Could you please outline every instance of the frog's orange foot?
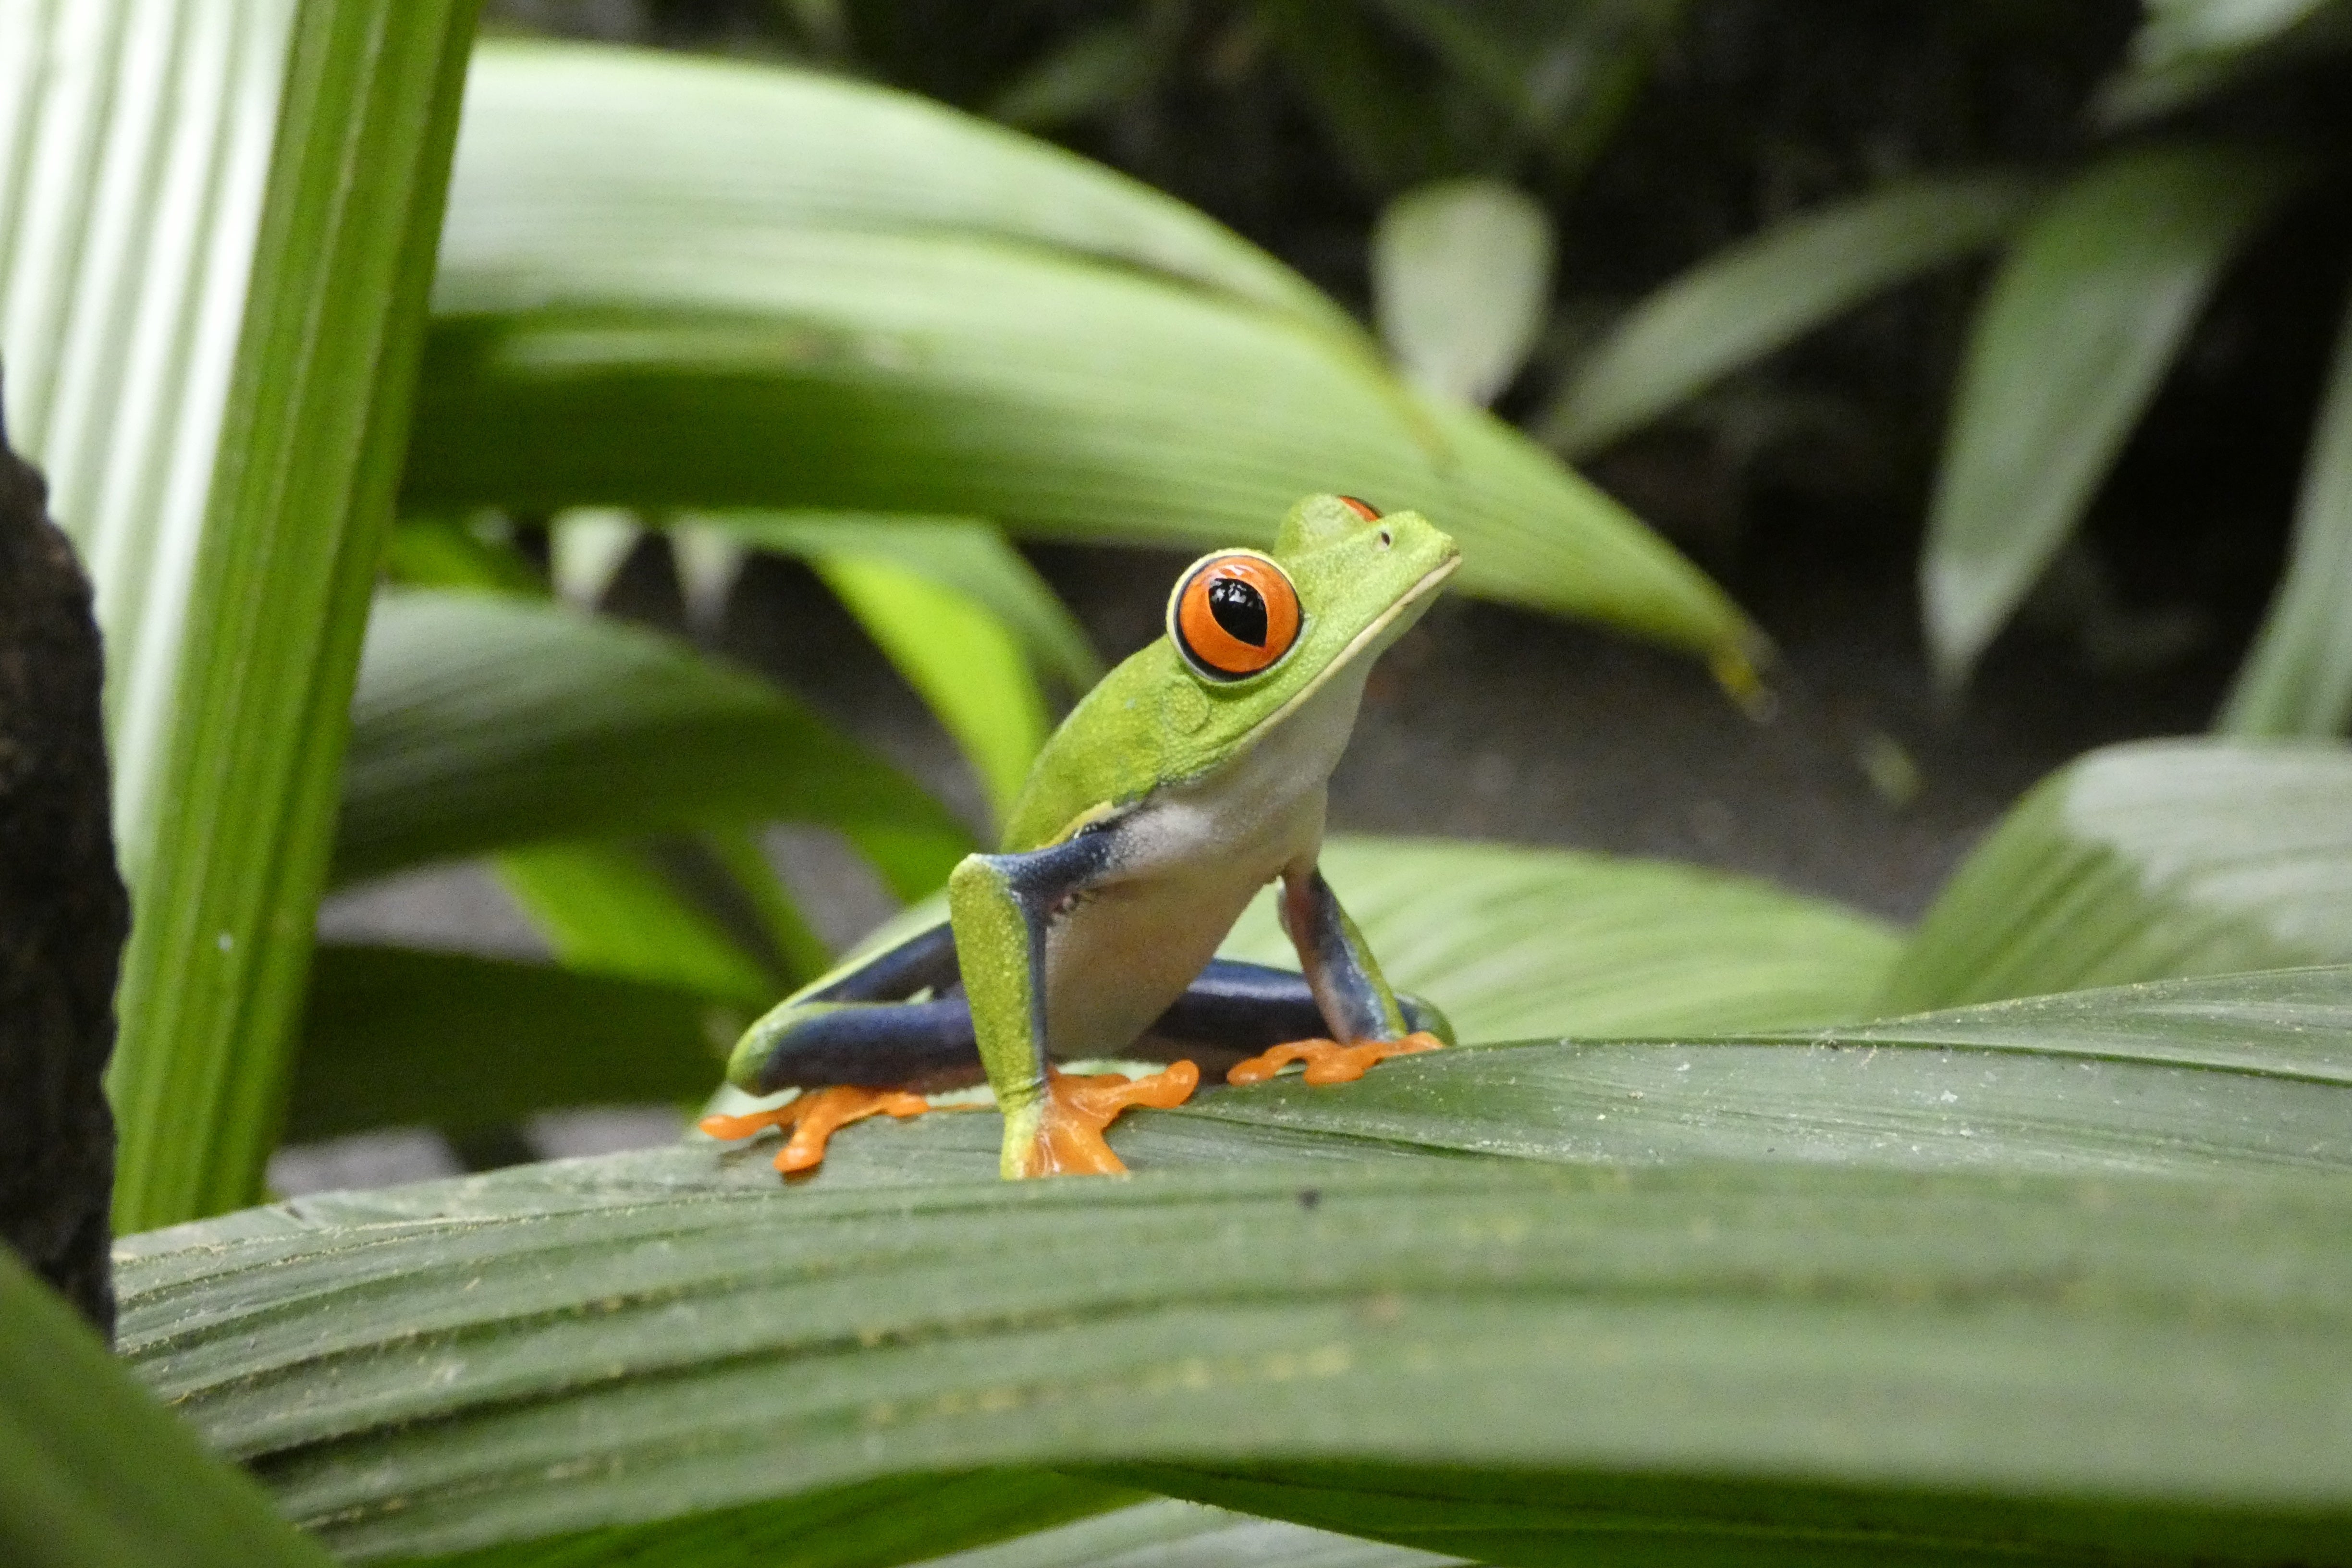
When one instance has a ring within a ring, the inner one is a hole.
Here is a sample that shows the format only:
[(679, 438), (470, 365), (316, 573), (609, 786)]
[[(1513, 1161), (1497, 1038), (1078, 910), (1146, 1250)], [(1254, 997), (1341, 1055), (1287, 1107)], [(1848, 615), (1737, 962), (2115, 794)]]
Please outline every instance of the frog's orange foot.
[(1118, 1074), (1071, 1076), (1050, 1070), (1037, 1132), (1028, 1143), (1018, 1174), (1027, 1176), (1071, 1173), (1105, 1174), (1123, 1173), (1127, 1168), (1104, 1141), (1104, 1130), (1125, 1110), (1139, 1106), (1168, 1110), (1185, 1103), (1199, 1083), (1199, 1068), (1190, 1060), (1179, 1060), (1159, 1073), (1133, 1080)]
[(700, 1131), (714, 1138), (730, 1141), (746, 1138), (769, 1127), (782, 1127), (789, 1136), (774, 1162), (775, 1169), (786, 1174), (814, 1169), (824, 1160), (831, 1135), (842, 1126), (880, 1113), (901, 1119), (924, 1113), (932, 1108), (922, 1095), (900, 1090), (847, 1086), (806, 1089), (782, 1107), (741, 1116), (709, 1115), (697, 1123)]
[(1297, 1060), (1306, 1063), (1305, 1082), (1321, 1086), (1355, 1081), (1374, 1065), (1390, 1058), (1444, 1048), (1444, 1039), (1424, 1030), (1390, 1041), (1366, 1041), (1346, 1046), (1326, 1038), (1280, 1044), (1228, 1069), (1227, 1082), (1236, 1085), (1257, 1084), (1274, 1078), (1282, 1067)]

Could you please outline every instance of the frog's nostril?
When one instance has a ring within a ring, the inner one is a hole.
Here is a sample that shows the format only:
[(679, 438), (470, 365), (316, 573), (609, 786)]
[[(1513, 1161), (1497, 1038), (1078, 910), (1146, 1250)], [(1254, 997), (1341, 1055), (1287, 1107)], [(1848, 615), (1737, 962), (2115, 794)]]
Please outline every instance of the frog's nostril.
[(1383, 550), (1391, 548), (1393, 542), (1391, 531), (1384, 528), (1379, 531), (1379, 544)]

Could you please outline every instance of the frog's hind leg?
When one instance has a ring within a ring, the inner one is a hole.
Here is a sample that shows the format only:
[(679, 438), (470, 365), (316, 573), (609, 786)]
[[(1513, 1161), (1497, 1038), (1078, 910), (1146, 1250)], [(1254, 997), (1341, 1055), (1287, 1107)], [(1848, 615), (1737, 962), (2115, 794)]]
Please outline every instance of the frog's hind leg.
[[(1307, 978), (1298, 972), (1234, 960), (1215, 959), (1147, 1033), (1142, 1043), (1145, 1053), (1169, 1059), (1181, 1056), (1199, 1058), (1209, 1070), (1217, 1072), (1271, 1048), (1325, 1035), (1329, 1028)], [(1396, 991), (1393, 995), (1408, 1033), (1429, 1033), (1453, 1043), (1453, 1028), (1438, 1007), (1416, 995)]]
[(1422, 1002), (1414, 1017), (1385, 981), (1367, 944), (1318, 868), (1311, 864), (1284, 871), (1280, 910), (1283, 925), (1301, 960), (1305, 981), (1328, 1037), (1293, 1039), (1275, 1045), (1228, 1069), (1227, 1082), (1244, 1085), (1266, 1080), (1290, 1061), (1305, 1062), (1307, 1082), (1320, 1085), (1351, 1081), (1386, 1058), (1439, 1048), (1450, 1043), (1451, 1029), (1435, 1009)]
[[(744, 1116), (709, 1116), (698, 1126), (711, 1136), (733, 1141), (774, 1126), (789, 1135), (776, 1166), (786, 1173), (811, 1169), (822, 1162), (831, 1132), (851, 1121), (884, 1113), (901, 1118), (928, 1110), (928, 1102), (908, 1086), (975, 1077), (980, 1066), (968, 1003), (960, 995), (937, 995), (956, 984), (957, 969), (950, 929), (943, 922), (880, 954), (834, 972), (778, 1005), (746, 1031), (731, 1057), (727, 1077), (738, 1087), (761, 1095), (797, 1087), (804, 1091), (782, 1107)], [(904, 1000), (929, 989), (930, 1000)]]
[(1105, 1128), (1123, 1110), (1140, 1104), (1166, 1108), (1183, 1103), (1198, 1082), (1198, 1069), (1187, 1060), (1147, 1079), (1068, 1077), (1051, 1070), (1047, 1057), (1045, 958), (1048, 931), (1055, 918), (1118, 875), (1119, 852), (1115, 833), (1099, 827), (1032, 852), (967, 856), (950, 879), (950, 902), (955, 927), (969, 943), (962, 978), (971, 999), (980, 1053), (1005, 1121), (1001, 1172), (1009, 1178), (1061, 1173), (1114, 1173), (1126, 1169), (1102, 1137)]

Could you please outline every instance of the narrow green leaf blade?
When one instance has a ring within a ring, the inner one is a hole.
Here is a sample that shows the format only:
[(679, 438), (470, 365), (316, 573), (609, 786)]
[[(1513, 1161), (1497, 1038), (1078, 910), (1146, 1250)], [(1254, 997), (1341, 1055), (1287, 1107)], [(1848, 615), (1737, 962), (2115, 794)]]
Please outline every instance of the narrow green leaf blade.
[(929, 795), (766, 682), (709, 659), (661, 635), (512, 597), (415, 590), (383, 594), (368, 631), (368, 654), (352, 709), (352, 737), (336, 867), (340, 878), (359, 878), (424, 861), (567, 838), (610, 837), (782, 819), (838, 826), (870, 849), (904, 897), (936, 888), (971, 844), (969, 835)]
[(117, 837), (138, 910), (118, 993), (121, 1030), (109, 1080), (123, 1142), (115, 1192), (117, 1226), (131, 1228), (229, 1207), (255, 1195), (279, 1111), (312, 917), (331, 833), (335, 775), (366, 596), (388, 525), (475, 5), (468, 0), (277, 0), (247, 5), (93, 4), (12, 7), (0, 20), (0, 58), (42, 61), (19, 112), (35, 130), (0, 186), (0, 236), (8, 237), (0, 355), (9, 362), (12, 426), (59, 479), (54, 509), (90, 561), (108, 637)]
[(194, 1435), (121, 1368), (83, 1322), (21, 1265), (11, 1249), (0, 1248), (0, 1558), (18, 1568), (326, 1568), (328, 1556), (279, 1519), (265, 1493), (237, 1469), (205, 1453)]
[(316, 952), (288, 1118), (287, 1141), (304, 1142), (389, 1126), (427, 1124), (457, 1133), (514, 1124), (536, 1111), (583, 1105), (700, 1101), (718, 1079), (723, 1051), (751, 1016), (695, 991), (521, 962), (409, 949), (325, 944)]
[(644, 850), (622, 844), (552, 843), (508, 851), (497, 858), (498, 875), (547, 940), (559, 963), (572, 969), (663, 984), (755, 1007), (781, 994), (781, 976), (771, 973), (706, 911), (697, 907)]
[(384, 568), (387, 580), (408, 587), (469, 588), (535, 597), (545, 597), (549, 585), (536, 569), (508, 542), (485, 536), (464, 519), (444, 516), (405, 518), (396, 523), (387, 548)]
[(794, 895), (769, 860), (754, 833), (740, 829), (706, 831), (697, 847), (727, 880), (730, 893), (742, 898), (747, 912), (780, 966), (782, 984), (777, 994), (800, 988), (833, 966), (833, 953), (808, 921)]
[(1931, 656), (1942, 682), (1957, 687), (2075, 524), (2197, 318), (2224, 264), (2303, 175), (2299, 166), (2273, 155), (2222, 147), (2189, 146), (2118, 152), (2095, 163), (2056, 194), (2016, 241), (1979, 310), (1963, 363), (1929, 521), (1921, 579)]
[(1832, 1554), (1853, 1561), (1941, 1563), (1996, 1552), (2008, 1561), (2345, 1562), (2352, 1486), (2343, 1413), (2352, 1400), (2352, 1199), (2341, 1184), (2047, 1179), (1743, 1167), (1576, 1170), (1484, 1163), (1160, 1173), (1127, 1181), (782, 1191), (761, 1160), (684, 1152), (508, 1172), (431, 1189), (254, 1215), (134, 1241), (124, 1257), (124, 1347), (140, 1373), (347, 1559), (385, 1559), (696, 1514), (888, 1477), (1003, 1466), (1150, 1466), (1147, 1484), (1499, 1563), (1557, 1563), (1632, 1542), (1704, 1564)]
[(1375, 311), (1382, 338), (1412, 380), (1438, 395), (1477, 404), (1490, 403), (1514, 378), (1538, 338), (1549, 311), (1554, 243), (1549, 216), (1540, 205), (1506, 182), (1465, 179), (1423, 186), (1394, 198), (1382, 211), (1373, 234), (1372, 271)]
[(1559, 399), (1536, 425), (1545, 441), (1573, 458), (1597, 451), (1712, 385), (1891, 287), (1997, 243), (2023, 221), (2042, 191), (2036, 183), (2021, 177), (1988, 174), (1908, 181), (1798, 215), (1711, 256), (1643, 300), (1576, 369)]
[[(1595, 1037), (1767, 1030), (1870, 1016), (1900, 942), (1895, 931), (1874, 919), (1751, 880), (1672, 864), (1525, 847), (1442, 840), (1336, 836), (1326, 842), (1322, 868), (1394, 984), (1427, 996), (1444, 1009), (1465, 1040), (1490, 1041), (1565, 1036)], [(1296, 969), (1297, 954), (1278, 926), (1270, 897), (1253, 904), (1223, 950), (1225, 955)]]
[(1885, 1011), (1903, 1011), (2152, 979), (2352, 960), (2352, 752), (2341, 745), (2189, 741), (2136, 742), (2097, 750), (2042, 782), (2008, 815), (1947, 884), (1893, 969), (1884, 1000)]
[(872, 556), (842, 555), (819, 558), (816, 570), (947, 729), (982, 782), (997, 823), (1006, 821), (1049, 731), (1045, 697), (1017, 638), (985, 605), (928, 575)]
[(2319, 410), (2298, 500), (2289, 562), (2265, 621), (2215, 721), (2216, 731), (2237, 735), (2340, 735), (2352, 721), (2352, 310), (2339, 330), (2334, 368)]
[(1106, 668), (1076, 619), (1045, 582), (993, 526), (979, 520), (906, 515), (736, 510), (687, 513), (676, 519), (727, 533), (753, 547), (805, 560), (852, 556), (887, 563), (968, 595), (1020, 635), (1033, 659), (1079, 692), (1092, 686)]

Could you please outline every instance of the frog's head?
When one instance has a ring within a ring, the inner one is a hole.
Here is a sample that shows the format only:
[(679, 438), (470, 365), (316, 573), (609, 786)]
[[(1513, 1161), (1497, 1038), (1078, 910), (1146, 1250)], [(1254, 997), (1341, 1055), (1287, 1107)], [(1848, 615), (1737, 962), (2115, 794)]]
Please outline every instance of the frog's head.
[(1455, 542), (1415, 511), (1383, 514), (1354, 498), (1326, 494), (1308, 497), (1293, 508), (1279, 530), (1273, 553), (1227, 549), (1204, 557), (1179, 577), (1166, 610), (1169, 642), (1210, 709), (1202, 742), (1234, 743), (1295, 709), (1340, 668), (1373, 658), (1414, 623), (1461, 562)]

